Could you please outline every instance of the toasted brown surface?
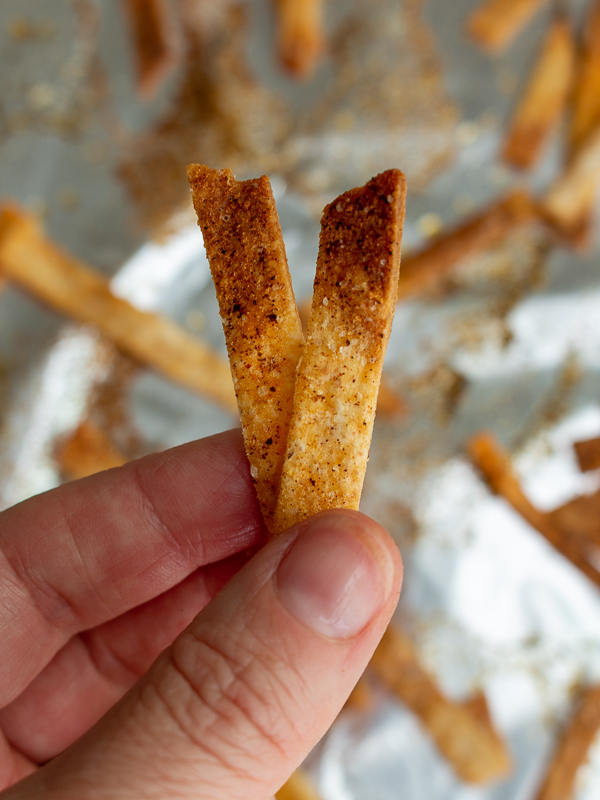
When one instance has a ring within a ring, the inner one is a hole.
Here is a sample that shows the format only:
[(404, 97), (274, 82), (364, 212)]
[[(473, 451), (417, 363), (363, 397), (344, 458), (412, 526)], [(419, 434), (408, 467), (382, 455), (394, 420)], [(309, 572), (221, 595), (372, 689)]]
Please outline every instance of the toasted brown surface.
[(569, 800), (574, 797), (577, 772), (587, 759), (589, 750), (600, 728), (600, 685), (586, 687), (579, 699), (575, 712), (562, 733), (541, 787), (534, 800)]
[(500, 51), (511, 42), (536, 12), (547, 0), (483, 0), (468, 17), (467, 24), (467, 33), (483, 47), (491, 51)]
[(126, 10), (129, 21), (136, 69), (138, 90), (142, 96), (150, 96), (157, 90), (173, 63), (174, 56), (168, 34), (167, 11), (164, 0), (126, 0)]
[(453, 701), (444, 696), (436, 684), (420, 663), (413, 645), (402, 631), (392, 624), (387, 630), (370, 663), (370, 667), (384, 684), (407, 706), (416, 714), (442, 754), (447, 758), (457, 773), (463, 780), (476, 783), (482, 783), (497, 779), (511, 771), (511, 760), (505, 744), (493, 726), (484, 696), (480, 695), (470, 701), (463, 703)]
[(368, 456), (382, 366), (396, 304), (405, 198), (405, 178), (399, 170), (389, 170), (372, 179), (366, 185), (343, 194), (326, 207), (323, 214), (316, 276), (306, 343), (297, 378), (292, 415), (275, 514), (274, 529), (276, 533), (323, 509), (337, 507), (358, 508)]
[(225, 359), (205, 343), (193, 337), (168, 318), (139, 310), (126, 301), (112, 294), (108, 281), (101, 275), (71, 256), (45, 237), (35, 218), (14, 206), (4, 205), (0, 211), (0, 274), (52, 308), (81, 322), (93, 325), (124, 352), (169, 378), (235, 412), (236, 405), (228, 367)]
[(592, 0), (590, 8), (584, 28), (584, 38), (577, 62), (572, 104), (572, 111), (569, 132), (569, 145), (571, 158), (576, 154), (587, 138), (596, 128), (600, 127), (600, 0)]
[(581, 471), (588, 471), (600, 469), (600, 437), (594, 437), (594, 438), (577, 442), (573, 445), (578, 464)]
[(468, 447), (469, 455), (491, 490), (502, 497), (534, 528), (591, 580), (600, 587), (600, 572), (594, 564), (594, 558), (598, 553), (590, 541), (582, 547), (582, 541), (557, 525), (551, 514), (542, 512), (531, 503), (522, 490), (518, 477), (514, 471), (509, 455), (491, 433), (483, 432), (471, 438)]
[(555, 526), (561, 528), (569, 537), (580, 540), (582, 547), (595, 546), (600, 554), (600, 491), (589, 495), (582, 495), (571, 500), (548, 513), (548, 517)]
[(467, 257), (493, 246), (518, 227), (533, 222), (540, 217), (535, 201), (525, 190), (515, 190), (455, 227), (443, 232), (425, 248), (418, 252), (403, 257), (402, 268), (399, 281), (399, 296), (400, 300), (427, 289), (448, 274), (449, 271)]
[(268, 177), (238, 183), (229, 170), (214, 170), (194, 163), (188, 170), (194, 205), (202, 232), (218, 299), (248, 456), (265, 521), (270, 529), (281, 471), (292, 406), (296, 369), (303, 347), (303, 335), (293, 293), (277, 212)]
[(573, 81), (576, 51), (574, 36), (568, 21), (561, 16), (556, 19), (548, 30), (541, 51), (508, 127), (502, 150), (502, 157), (508, 163), (520, 169), (527, 169), (533, 166), (542, 154), (551, 134), (555, 131), (567, 104)]

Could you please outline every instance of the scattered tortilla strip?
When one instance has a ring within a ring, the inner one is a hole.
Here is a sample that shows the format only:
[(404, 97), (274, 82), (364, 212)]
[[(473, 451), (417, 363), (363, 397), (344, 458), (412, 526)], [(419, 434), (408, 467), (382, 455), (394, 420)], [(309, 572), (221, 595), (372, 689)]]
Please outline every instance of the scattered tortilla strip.
[(130, 27), (135, 62), (138, 93), (143, 97), (151, 97), (157, 90), (174, 64), (174, 53), (169, 39), (167, 10), (164, 0), (126, 0), (126, 10)]
[(491, 52), (498, 52), (505, 48), (517, 35), (547, 0), (484, 0), (469, 16), (467, 22), (467, 32), (480, 46)]
[(321, 800), (313, 783), (302, 769), (297, 769), (290, 778), (276, 794), (276, 800)]
[(576, 241), (584, 239), (589, 228), (590, 218), (598, 193), (600, 182), (600, 126), (582, 144), (565, 171), (552, 186), (544, 199), (542, 207), (544, 213), (552, 224), (564, 235)]
[(363, 675), (358, 681), (348, 698), (344, 706), (344, 709), (351, 709), (363, 711), (371, 707), (373, 700), (373, 693), (368, 679)]
[(4, 205), (0, 210), (0, 272), (9, 280), (55, 310), (77, 320), (94, 326), (124, 352), (172, 380), (212, 400), (232, 412), (236, 411), (235, 397), (226, 360), (209, 346), (193, 337), (171, 320), (156, 314), (140, 311), (124, 300), (112, 294), (108, 282), (104, 277), (62, 250), (44, 235), (34, 217), (13, 206)]
[[(380, 385), (377, 400), (376, 413), (379, 418), (391, 420), (401, 417), (408, 413), (408, 408), (406, 403), (402, 397), (391, 387), (384, 372), (381, 377)], [(304, 333), (306, 333), (308, 325), (308, 320), (310, 315), (311, 299), (308, 298), (299, 303), (298, 309)]]
[(497, 244), (518, 227), (539, 220), (540, 216), (537, 205), (531, 195), (524, 191), (517, 190), (505, 196), (457, 227), (444, 232), (436, 238), (421, 251), (404, 257), (399, 283), (399, 299), (403, 300), (429, 288), (439, 282), (450, 270), (468, 257), (485, 250)]
[(550, 26), (537, 61), (508, 127), (502, 150), (502, 158), (509, 164), (520, 169), (529, 169), (536, 163), (548, 141), (551, 134), (555, 131), (566, 106), (573, 79), (575, 60), (575, 42), (572, 30), (566, 18), (559, 16)]
[(56, 457), (62, 473), (68, 478), (73, 480), (89, 476), (98, 472), (120, 466), (128, 460), (116, 449), (107, 436), (99, 427), (89, 420), (84, 420), (70, 436), (61, 443), (56, 452)]
[(572, 538), (580, 540), (583, 547), (595, 546), (600, 548), (600, 491), (590, 495), (579, 496), (548, 513), (548, 517), (552, 524), (560, 528)]
[(481, 433), (471, 439), (468, 446), (468, 452), (474, 464), (479, 470), (491, 490), (502, 497), (533, 527), (540, 533), (564, 556), (568, 559), (592, 581), (600, 587), (600, 571), (588, 560), (588, 556), (593, 557), (597, 552), (591, 546), (584, 549), (579, 542), (553, 523), (551, 517), (535, 508), (526, 497), (523, 492), (508, 455), (493, 436), (488, 433)]
[(580, 470), (584, 472), (600, 469), (600, 437), (596, 437), (591, 439), (575, 442), (573, 446)]
[(366, 185), (343, 194), (326, 207), (323, 214), (313, 298), (306, 342), (296, 381), (293, 409), (275, 514), (274, 531), (278, 533), (321, 510), (337, 507), (358, 508), (368, 457), (380, 378), (396, 302), (405, 198), (405, 178), (399, 170), (389, 170), (372, 179)]
[(593, 0), (584, 28), (583, 43), (577, 64), (572, 102), (572, 113), (569, 132), (569, 146), (571, 158), (577, 153), (582, 145), (595, 129), (600, 127), (600, 0)]
[(589, 750), (600, 729), (600, 686), (591, 686), (584, 690), (574, 714), (561, 735), (542, 785), (534, 800), (572, 800), (575, 796), (575, 784), (578, 771), (587, 759)]
[(268, 177), (237, 183), (230, 170), (214, 170), (198, 165), (190, 165), (188, 172), (195, 207), (217, 293), (247, 452), (260, 504), (267, 526), (271, 528), (292, 408), (296, 369), (302, 352), (304, 339), (292, 288), (277, 211)]
[(277, 40), (278, 58), (284, 69), (297, 79), (306, 79), (313, 75), (317, 63), (324, 49), (324, 40), (322, 16), (322, 0), (276, 0), (277, 22)]
[(370, 663), (370, 667), (384, 684), (409, 708), (416, 714), (440, 751), (453, 767), (460, 778), (471, 783), (485, 783), (504, 776), (511, 771), (511, 759), (505, 744), (493, 726), (484, 696), (480, 694), (475, 698), (465, 703), (455, 702), (444, 696), (420, 663), (413, 644), (399, 629), (392, 625), (387, 630)]

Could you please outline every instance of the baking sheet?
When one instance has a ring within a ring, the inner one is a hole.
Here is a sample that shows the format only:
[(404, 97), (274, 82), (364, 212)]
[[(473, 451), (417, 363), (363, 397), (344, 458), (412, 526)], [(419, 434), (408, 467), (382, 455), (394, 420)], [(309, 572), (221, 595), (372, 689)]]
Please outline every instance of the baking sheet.
[[(570, 448), (572, 441), (600, 433), (600, 294), (597, 247), (587, 255), (549, 245), (543, 232), (521, 231), (493, 251), (462, 263), (447, 294), (422, 297), (399, 306), (385, 366), (386, 379), (406, 401), (409, 413), (395, 420), (377, 419), (362, 508), (389, 527), (401, 546), (407, 570), (398, 616), (411, 631), (428, 666), (448, 693), (459, 699), (482, 687), (515, 761), (514, 775), (495, 786), (478, 788), (461, 784), (408, 712), (381, 690), (370, 712), (345, 712), (307, 762), (325, 800), (421, 800), (527, 800), (532, 797), (559, 727), (571, 708), (573, 687), (600, 678), (600, 594), (499, 499), (491, 497), (463, 456), (465, 439), (482, 428), (491, 428), (513, 451), (528, 494), (543, 509), (600, 486), (600, 475), (579, 475)], [(518, 179), (495, 160), (500, 132), (549, 16), (544, 10), (505, 56), (490, 59), (465, 42), (461, 26), (473, 0), (366, 4), (338, 0), (327, 5), (327, 29), (333, 49), (312, 83), (298, 87), (274, 71), (270, 46), (272, 27), (268, 3), (248, 3), (243, 55), (256, 77), (256, 86), (226, 84), (225, 96), (231, 97), (230, 129), (242, 128), (250, 99), (273, 117), (249, 122), (252, 146), (235, 149), (218, 166), (235, 166), (238, 177), (271, 172), (297, 297), (310, 296), (318, 237), (318, 209), (336, 194), (388, 166), (400, 166), (410, 177), (405, 248), (424, 241), (423, 214), (448, 224), (502, 192)], [(171, 152), (177, 143), (195, 144), (186, 127), (162, 137), (169, 145), (164, 154), (154, 132), (175, 101), (185, 68), (179, 66), (151, 104), (136, 97), (128, 42), (117, 2), (52, 3), (6, 0), (0, 9), (1, 108), (0, 169), (2, 192), (43, 213), (50, 234), (89, 263), (113, 276), (114, 290), (142, 308), (161, 310), (225, 352), (201, 238), (188, 207), (175, 191), (166, 227), (177, 233), (146, 243), (156, 212), (139, 178), (151, 153), (167, 174), (187, 153)], [(4, 507), (61, 482), (54, 457), (55, 443), (84, 417), (95, 387), (110, 379), (115, 364), (94, 332), (68, 324), (10, 287), (0, 294), (1, 502)], [(121, 438), (128, 455), (139, 455), (235, 425), (227, 413), (146, 371), (134, 371), (123, 392), (130, 435)], [(600, 743), (578, 785), (577, 800), (600, 794)], [(211, 118), (198, 141), (197, 160), (223, 159), (227, 155), (207, 133), (217, 123)], [(560, 154), (558, 136), (531, 183), (541, 189), (555, 172)], [(29, 20), (26, 38), (15, 37), (15, 20)], [(217, 23), (227, 31), (229, 3), (223, 3)], [(212, 52), (216, 60), (229, 50), (214, 39)], [(202, 31), (209, 5), (198, 3)], [(584, 4), (574, 1), (572, 11), (578, 17)]]

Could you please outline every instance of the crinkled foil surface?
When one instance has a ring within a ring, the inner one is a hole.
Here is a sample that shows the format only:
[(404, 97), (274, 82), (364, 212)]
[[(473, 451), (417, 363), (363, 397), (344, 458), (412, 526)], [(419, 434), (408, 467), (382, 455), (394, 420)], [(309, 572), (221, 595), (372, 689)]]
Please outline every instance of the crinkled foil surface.
[[(502, 129), (545, 30), (551, 9), (543, 10), (505, 55), (489, 58), (465, 40), (462, 26), (475, 0), (331, 1), (325, 5), (330, 51), (313, 80), (297, 86), (275, 69), (270, 3), (180, 2), (196, 38), (190, 43), (174, 25), (183, 56), (155, 97), (147, 101), (136, 96), (130, 49), (120, 5), (111, 1), (4, 0), (0, 7), (0, 191), (41, 214), (50, 236), (112, 278), (115, 291), (140, 307), (162, 311), (224, 351), (221, 328), (200, 233), (195, 226), (180, 167), (191, 159), (234, 169), (240, 179), (267, 171), (272, 177), (297, 298), (310, 297), (318, 237), (318, 210), (338, 193), (391, 166), (405, 170), (409, 183), (405, 250), (419, 245), (432, 226), (451, 224), (519, 182), (496, 158)], [(498, 728), (509, 743), (515, 770), (505, 781), (484, 788), (463, 785), (437, 753), (415, 717), (381, 689), (369, 711), (345, 710), (306, 763), (326, 800), (530, 800), (579, 684), (600, 679), (600, 594), (501, 500), (491, 495), (463, 455), (466, 439), (481, 429), (492, 429), (511, 451), (528, 495), (542, 509), (552, 509), (575, 495), (598, 489), (600, 475), (577, 472), (571, 442), (600, 433), (600, 295), (598, 240), (587, 254), (553, 244), (538, 230), (522, 230), (485, 255), (466, 259), (445, 288), (399, 305), (385, 368), (386, 379), (405, 401), (404, 416), (377, 419), (362, 507), (392, 531), (405, 557), (405, 583), (398, 616), (413, 634), (424, 662), (450, 697), (463, 698), (483, 688)], [(54, 447), (97, 403), (122, 451), (130, 458), (231, 427), (236, 421), (214, 405), (126, 362), (91, 330), (71, 324), (9, 286), (0, 293), (0, 502), (5, 507), (60, 483)], [(600, 741), (578, 777), (576, 800), (600, 797)], [(561, 150), (558, 135), (528, 185), (544, 187), (556, 172)], [(193, 105), (200, 71), (218, 110)], [(584, 3), (571, 3), (575, 19)]]

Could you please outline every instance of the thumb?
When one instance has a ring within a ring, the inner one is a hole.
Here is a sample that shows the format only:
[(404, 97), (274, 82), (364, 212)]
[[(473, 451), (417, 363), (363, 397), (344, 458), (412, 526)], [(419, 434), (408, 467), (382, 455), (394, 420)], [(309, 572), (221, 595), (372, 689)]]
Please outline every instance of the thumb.
[(15, 797), (44, 798), (171, 798), (265, 800), (279, 788), (331, 724), (368, 662), (389, 621), (399, 595), (401, 563), (392, 539), (380, 526), (358, 512), (339, 510), (319, 514), (267, 545), (229, 583), (158, 660), (141, 682), (82, 740), (30, 778), (14, 787)]

